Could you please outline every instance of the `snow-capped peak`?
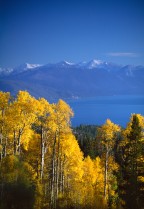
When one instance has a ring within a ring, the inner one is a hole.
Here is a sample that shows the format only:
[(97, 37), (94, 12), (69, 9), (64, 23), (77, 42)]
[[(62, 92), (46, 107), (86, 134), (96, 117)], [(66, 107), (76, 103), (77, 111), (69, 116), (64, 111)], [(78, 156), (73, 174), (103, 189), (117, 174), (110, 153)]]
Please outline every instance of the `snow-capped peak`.
[(64, 66), (67, 65), (75, 65), (75, 63), (73, 63), (63, 60), (65, 61), (62, 61), (56, 64)]
[(65, 64), (70, 65), (74, 65), (76, 64), (71, 62), (65, 61), (64, 62)]
[(40, 67), (42, 65), (38, 64), (32, 64), (26, 63), (26, 68), (28, 69), (37, 68), (35, 67)]
[(92, 60), (86, 64), (86, 66), (88, 69), (92, 69), (102, 65), (105, 63), (100, 60), (92, 59), (94, 60)]
[(40, 64), (33, 64), (25, 63), (19, 66), (14, 68), (13, 71), (16, 72), (24, 72), (25, 71), (34, 69), (41, 66)]
[(39, 64), (33, 64), (25, 63), (21, 65), (17, 67), (17, 68), (21, 69), (20, 68), (24, 70), (31, 69), (42, 66)]
[(70, 62), (63, 60), (65, 61), (58, 62), (60, 63), (55, 64), (56, 67), (63, 68), (63, 67), (66, 68), (72, 68), (70, 67), (75, 66), (75, 63)]
[(99, 60), (94, 59), (90, 61), (90, 64), (93, 66), (102, 64), (103, 62), (100, 60)]

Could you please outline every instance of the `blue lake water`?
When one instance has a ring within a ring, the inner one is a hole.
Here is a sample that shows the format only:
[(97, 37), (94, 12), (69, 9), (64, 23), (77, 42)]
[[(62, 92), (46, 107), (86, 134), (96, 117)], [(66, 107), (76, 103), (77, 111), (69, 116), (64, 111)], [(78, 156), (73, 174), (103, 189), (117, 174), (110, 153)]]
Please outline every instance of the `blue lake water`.
[(124, 127), (126, 127), (127, 122), (128, 123), (132, 113), (139, 113), (143, 115), (144, 115), (144, 95), (140, 96), (128, 96), (124, 95), (126, 96), (100, 96), (92, 98), (84, 98), (67, 100), (66, 102), (70, 105), (74, 112), (74, 118), (72, 118), (72, 126), (76, 126), (82, 124), (90, 124), (101, 125), (105, 123), (106, 119), (110, 119), (111, 121)]

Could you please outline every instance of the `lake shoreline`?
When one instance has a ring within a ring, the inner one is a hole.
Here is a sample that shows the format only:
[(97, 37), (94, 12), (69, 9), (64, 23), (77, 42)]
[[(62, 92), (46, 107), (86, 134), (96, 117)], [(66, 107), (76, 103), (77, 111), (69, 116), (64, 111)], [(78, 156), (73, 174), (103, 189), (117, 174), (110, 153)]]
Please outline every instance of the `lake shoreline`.
[(126, 125), (129, 121), (129, 119), (133, 113), (144, 115), (144, 95), (114, 95), (112, 96), (105, 96), (91, 97), (83, 98), (71, 99), (67, 99), (66, 101), (70, 106), (74, 112), (74, 116), (72, 119), (72, 126), (75, 127), (81, 125), (79, 124), (90, 125), (101, 125), (105, 123), (106, 119), (110, 119), (115, 123), (123, 127), (126, 127)]

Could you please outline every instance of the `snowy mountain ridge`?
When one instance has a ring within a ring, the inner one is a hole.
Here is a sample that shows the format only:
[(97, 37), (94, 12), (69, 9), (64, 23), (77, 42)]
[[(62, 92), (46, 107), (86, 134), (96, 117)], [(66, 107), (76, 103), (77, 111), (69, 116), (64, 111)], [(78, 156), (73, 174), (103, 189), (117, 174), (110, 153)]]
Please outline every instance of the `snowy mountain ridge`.
[(27, 90), (33, 95), (37, 97), (54, 98), (68, 98), (87, 97), (91, 97), (99, 95), (111, 95), (134, 94), (144, 94), (144, 66), (123, 65), (119, 65), (114, 63), (105, 62), (98, 60), (92, 60), (88, 62), (84, 62), (74, 63), (66, 61), (62, 61), (55, 64), (51, 63), (46, 65), (32, 64), (26, 63), (14, 68), (2, 69), (0, 67), (0, 90), (5, 91), (9, 91), (14, 94), (20, 90)]
[[(49, 63), (45, 65), (38, 64), (34, 64), (26, 63), (20, 65), (13, 68), (0, 68), (0, 76), (3, 75), (9, 75), (13, 73), (19, 73), (30, 70), (36, 70), (40, 68), (51, 68), (49, 67), (56, 68), (74, 68), (91, 69), (97, 69), (102, 68), (110, 70), (115, 69), (115, 70), (120, 68), (124, 67), (124, 66), (112, 63), (104, 62), (100, 60), (92, 59), (94, 60), (88, 61), (89, 62), (84, 61), (77, 63), (70, 62), (66, 61), (62, 61), (57, 63)], [(128, 67), (131, 68), (131, 66)]]

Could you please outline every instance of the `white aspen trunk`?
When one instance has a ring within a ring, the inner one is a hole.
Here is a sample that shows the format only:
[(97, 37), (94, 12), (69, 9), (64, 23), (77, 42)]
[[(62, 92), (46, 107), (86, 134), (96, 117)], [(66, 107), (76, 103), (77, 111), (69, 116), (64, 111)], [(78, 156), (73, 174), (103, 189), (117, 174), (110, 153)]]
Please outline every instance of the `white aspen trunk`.
[(62, 177), (62, 192), (64, 195), (64, 191), (65, 179), (64, 172), (63, 170)]
[(43, 177), (44, 163), (44, 141), (43, 137), (44, 139), (43, 134), (43, 128), (41, 125), (41, 146), (40, 144), (41, 152), (41, 164), (40, 171), (40, 175), (41, 181)]
[(64, 173), (65, 165), (65, 155), (64, 158), (62, 162), (62, 163), (61, 167), (62, 165), (61, 174), (62, 188), (62, 194), (64, 194), (65, 182), (65, 177)]
[(62, 190), (63, 186), (63, 164), (61, 158), (60, 160), (60, 185), (59, 190), (62, 194), (62, 192), (63, 188)]
[(58, 198), (59, 190), (59, 184), (60, 170), (60, 134), (58, 134), (58, 147), (57, 160), (56, 173), (56, 198)]
[(45, 144), (43, 141), (41, 144), (41, 171), (40, 175), (41, 179), (43, 179), (44, 171), (44, 166), (45, 152)]
[(56, 203), (55, 190), (56, 176), (56, 169), (55, 171), (56, 167), (55, 169), (56, 165), (56, 159), (55, 161), (56, 155), (56, 137), (57, 133), (55, 133), (54, 142), (53, 146), (52, 161), (52, 173), (51, 188), (51, 208), (53, 208), (51, 209), (56, 208)]
[(104, 197), (106, 200), (107, 196), (107, 191), (108, 177), (108, 163), (109, 151), (107, 146), (106, 149), (106, 153), (105, 164), (105, 168), (104, 181)]

